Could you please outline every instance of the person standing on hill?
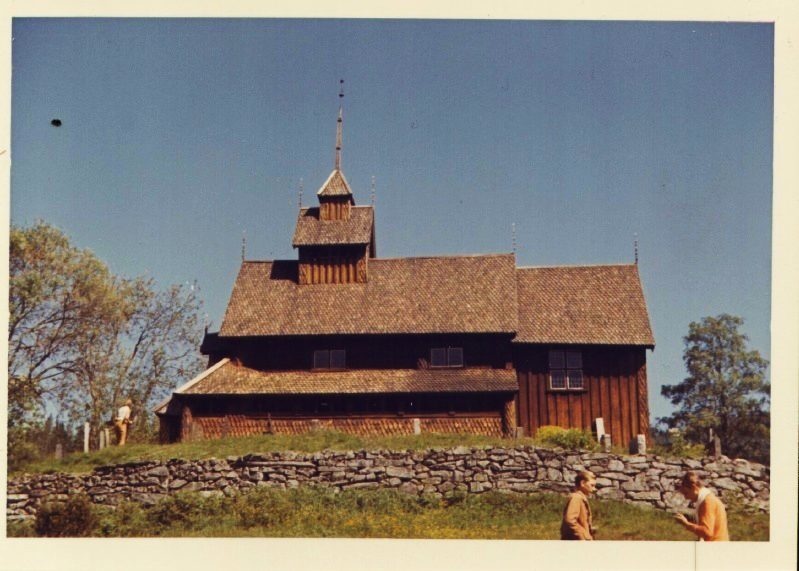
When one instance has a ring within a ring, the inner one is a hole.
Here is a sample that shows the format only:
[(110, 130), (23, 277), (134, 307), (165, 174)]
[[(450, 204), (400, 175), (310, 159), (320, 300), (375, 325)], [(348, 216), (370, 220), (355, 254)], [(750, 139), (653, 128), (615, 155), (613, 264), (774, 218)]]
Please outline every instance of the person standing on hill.
[(675, 514), (675, 519), (684, 527), (693, 533), (702, 541), (729, 541), (726, 512), (724, 504), (711, 490), (704, 486), (698, 475), (692, 471), (687, 471), (684, 476), (677, 490), (690, 501), (696, 503), (696, 523), (692, 523), (681, 513)]
[(117, 445), (121, 446), (125, 445), (128, 427), (128, 425), (132, 422), (131, 415), (132, 410), (131, 407), (133, 403), (131, 399), (127, 399), (124, 405), (118, 409), (117, 415), (114, 421), (117, 437)]
[(591, 510), (589, 505), (588, 498), (596, 489), (596, 477), (591, 471), (579, 471), (576, 476), (574, 491), (570, 494), (563, 513), (561, 528), (561, 540), (595, 540), (595, 530), (593, 526)]

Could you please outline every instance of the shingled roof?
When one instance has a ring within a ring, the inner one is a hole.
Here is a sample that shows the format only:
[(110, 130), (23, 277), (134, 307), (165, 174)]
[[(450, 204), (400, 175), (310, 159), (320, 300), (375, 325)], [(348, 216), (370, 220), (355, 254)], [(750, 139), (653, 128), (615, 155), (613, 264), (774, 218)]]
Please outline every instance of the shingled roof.
[(348, 183), (345, 178), (342, 171), (338, 169), (334, 169), (331, 173), (328, 178), (317, 193), (318, 196), (352, 196), (352, 193)]
[(299, 214), (292, 243), (294, 247), (302, 246), (344, 244), (368, 244), (373, 231), (374, 213), (372, 206), (355, 206), (351, 208), (349, 218), (344, 220), (320, 220), (319, 213), (319, 207), (301, 208)]
[(517, 270), (518, 295), (518, 331), (514, 342), (581, 344), (612, 344), (635, 345), (654, 347), (654, 339), (638, 272), (637, 265), (598, 265), (592, 266), (522, 268)]
[(197, 382), (178, 392), (185, 394), (344, 394), (474, 392), (515, 392), (518, 388), (515, 371), (502, 369), (467, 369), (447, 370), (425, 369), (402, 369), (376, 370), (364, 369), (332, 372), (322, 371), (294, 371), (264, 372), (227, 362)]
[(516, 331), (516, 280), (515, 257), (511, 254), (493, 255), (385, 259), (369, 259), (368, 283), (297, 285), (297, 261), (243, 262), (220, 330), (220, 337), (287, 335), (414, 333), (512, 333)]

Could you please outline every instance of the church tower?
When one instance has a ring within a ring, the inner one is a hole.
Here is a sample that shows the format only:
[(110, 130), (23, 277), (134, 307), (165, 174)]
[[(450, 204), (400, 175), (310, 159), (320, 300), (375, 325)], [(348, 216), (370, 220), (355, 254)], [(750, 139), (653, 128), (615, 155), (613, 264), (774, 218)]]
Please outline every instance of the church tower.
[[(351, 189), (341, 169), (341, 158), (343, 131), (343, 107), (340, 103), (337, 122), (335, 160), (334, 169), (317, 193), (319, 207), (300, 208), (292, 244), (299, 252), (298, 283), (302, 285), (326, 284), (364, 283), (368, 281), (368, 259), (376, 257), (374, 222), (374, 212), (372, 206), (356, 206)], [(341, 80), (342, 87), (338, 98), (343, 99), (343, 80)]]

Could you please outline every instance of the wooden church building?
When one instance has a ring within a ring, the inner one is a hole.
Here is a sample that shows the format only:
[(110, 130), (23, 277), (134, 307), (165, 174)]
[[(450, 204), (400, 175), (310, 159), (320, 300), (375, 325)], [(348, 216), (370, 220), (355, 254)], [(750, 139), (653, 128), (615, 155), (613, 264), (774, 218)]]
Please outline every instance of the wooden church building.
[(515, 254), (377, 258), (374, 208), (357, 204), (341, 167), (342, 110), (338, 116), (335, 167), (317, 193), (319, 205), (299, 210), (292, 243), (298, 254), (295, 260), (243, 261), (219, 332), (206, 334), (200, 350), (210, 358), (207, 370), (179, 388), (156, 408), (163, 442), (264, 433), (297, 433), (319, 428), (369, 435), (447, 432), (512, 435), (521, 427), (528, 436), (545, 424), (593, 430), (598, 417), (615, 443), (625, 445), (649, 427), (646, 363), (646, 350), (655, 346), (636, 264), (544, 267), (516, 267)]

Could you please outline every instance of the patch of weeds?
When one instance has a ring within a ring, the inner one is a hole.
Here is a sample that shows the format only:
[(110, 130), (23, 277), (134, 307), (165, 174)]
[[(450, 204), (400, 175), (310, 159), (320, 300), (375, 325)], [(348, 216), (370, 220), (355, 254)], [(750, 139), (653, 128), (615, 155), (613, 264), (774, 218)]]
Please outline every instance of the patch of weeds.
[(98, 517), (94, 507), (88, 497), (84, 495), (71, 496), (66, 502), (46, 502), (39, 507), (35, 520), (34, 528), (38, 536), (55, 537), (85, 537), (91, 535), (98, 523)]

